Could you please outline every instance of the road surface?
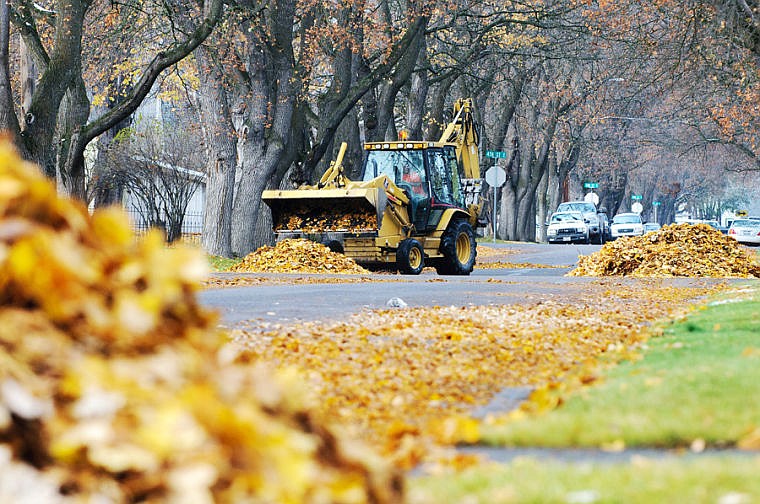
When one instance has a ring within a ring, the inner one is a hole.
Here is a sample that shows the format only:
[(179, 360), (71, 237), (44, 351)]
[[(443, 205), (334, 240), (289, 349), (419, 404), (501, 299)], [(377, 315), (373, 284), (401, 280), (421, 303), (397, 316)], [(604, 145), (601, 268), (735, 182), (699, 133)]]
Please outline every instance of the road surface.
[[(276, 279), (279, 283), (264, 283), (253, 286), (215, 289), (209, 289), (201, 293), (200, 298), (202, 303), (221, 312), (223, 324), (229, 326), (251, 321), (264, 321), (270, 323), (288, 323), (339, 318), (368, 309), (385, 309), (392, 298), (399, 298), (409, 306), (463, 306), (530, 302), (557, 296), (570, 296), (597, 279), (565, 276), (575, 265), (579, 255), (587, 255), (599, 249), (599, 245), (553, 245), (521, 243), (513, 244), (479, 245), (508, 249), (512, 252), (504, 259), (514, 263), (527, 263), (541, 266), (534, 267), (477, 269), (468, 277), (440, 276), (432, 271), (416, 276), (377, 273), (370, 275), (376, 282), (345, 282), (353, 275), (256, 274)], [(342, 283), (325, 283), (330, 276)], [(636, 282), (632, 279), (620, 281)]]

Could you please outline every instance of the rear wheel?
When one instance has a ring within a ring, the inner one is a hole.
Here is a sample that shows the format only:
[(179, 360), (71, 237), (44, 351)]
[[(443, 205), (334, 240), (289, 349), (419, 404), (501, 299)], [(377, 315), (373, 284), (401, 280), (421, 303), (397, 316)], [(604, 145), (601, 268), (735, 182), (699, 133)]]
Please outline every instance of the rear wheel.
[(332, 239), (334, 240), (327, 240), (323, 242), (323, 245), (327, 246), (332, 252), (344, 254), (344, 249), (343, 245), (340, 241), (336, 240)]
[(396, 261), (399, 271), (403, 274), (410, 274), (417, 275), (421, 273), (424, 267), (424, 254), (422, 246), (416, 239), (408, 238), (400, 243), (396, 253)]
[(476, 255), (476, 246), (475, 235), (471, 225), (466, 220), (457, 220), (450, 223), (448, 227), (442, 236), (440, 250), (444, 257), (440, 261), (436, 267), (438, 273), (444, 275), (469, 275), (472, 271), (474, 267)]

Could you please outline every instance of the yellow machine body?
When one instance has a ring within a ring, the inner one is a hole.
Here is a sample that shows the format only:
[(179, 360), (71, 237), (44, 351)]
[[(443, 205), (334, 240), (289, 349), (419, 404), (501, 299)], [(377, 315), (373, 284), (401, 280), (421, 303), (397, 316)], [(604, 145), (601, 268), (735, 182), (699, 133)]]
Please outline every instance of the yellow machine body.
[(449, 161), (440, 171), (446, 178), (452, 203), (440, 204), (435, 201), (433, 181), (428, 183), (430, 198), (424, 201), (424, 209), (416, 208), (415, 195), (387, 165), (375, 177), (366, 164), (363, 181), (350, 181), (343, 175), (342, 162), (345, 144), (317, 185), (290, 190), (268, 190), (263, 192), (263, 201), (271, 208), (275, 232), (278, 239), (305, 237), (326, 243), (362, 264), (393, 265), (399, 261), (413, 264), (399, 269), (417, 274), (423, 263), (436, 264), (453, 255), (467, 260), (470, 254), (474, 264), (474, 239), (453, 238), (457, 244), (442, 248), (442, 241), (452, 222), (465, 221), (472, 229), (479, 225), (481, 182), (478, 161), (477, 133), (465, 130), (474, 127), (471, 123), (465, 127), (465, 116), (469, 117), (470, 101), (459, 100), (455, 105), (455, 117), (438, 142), (417, 141), (373, 142), (363, 145), (369, 159), (421, 159), (433, 152), (440, 156), (449, 152)]

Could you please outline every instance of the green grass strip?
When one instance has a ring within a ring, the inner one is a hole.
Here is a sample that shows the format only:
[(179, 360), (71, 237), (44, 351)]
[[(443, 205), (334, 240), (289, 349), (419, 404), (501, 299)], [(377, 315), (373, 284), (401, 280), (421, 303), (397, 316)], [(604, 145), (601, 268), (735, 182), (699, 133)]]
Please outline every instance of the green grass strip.
[(760, 431), (760, 298), (755, 291), (755, 299), (717, 301), (693, 313), (686, 319), (667, 326), (662, 336), (650, 339), (643, 353), (644, 358), (635, 362), (625, 362), (610, 369), (599, 384), (576, 391), (561, 407), (540, 417), (529, 417), (502, 425), (485, 426), (483, 434), (484, 443), (498, 445), (564, 447), (637, 446), (668, 447), (690, 446), (694, 442), (711, 446), (733, 446), (740, 440)]
[(236, 258), (229, 258), (218, 256), (207, 255), (209, 266), (212, 272), (222, 272), (226, 271), (231, 267), (241, 262), (242, 259)]
[(760, 502), (760, 457), (711, 457), (685, 460), (671, 459), (657, 460), (640, 458), (626, 464), (610, 463), (603, 464), (547, 462), (530, 459), (518, 459), (507, 465), (480, 466), (461, 473), (409, 479), (407, 504), (467, 503), (472, 504), (540, 503), (687, 503), (691, 504), (710, 503), (738, 504)]

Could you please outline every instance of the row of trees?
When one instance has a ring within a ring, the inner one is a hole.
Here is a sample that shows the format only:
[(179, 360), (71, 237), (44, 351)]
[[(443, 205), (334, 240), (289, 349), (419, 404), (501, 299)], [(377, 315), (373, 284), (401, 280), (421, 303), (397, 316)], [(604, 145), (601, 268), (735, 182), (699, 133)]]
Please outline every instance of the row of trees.
[[(342, 140), (350, 145), (345, 165), (354, 178), (361, 165), (361, 142), (396, 138), (399, 128), (407, 129), (411, 138), (438, 138), (452, 100), (465, 95), (475, 100), (484, 148), (506, 151), (507, 183), (502, 187), (498, 235), (506, 239), (535, 240), (536, 217), (540, 223), (562, 198), (581, 193), (578, 184), (585, 179), (600, 182), (602, 199), (610, 214), (625, 206), (632, 191), (663, 202), (661, 217), (671, 217), (684, 196), (707, 192), (713, 199), (730, 197), (710, 189), (710, 179), (726, 188), (724, 168), (758, 169), (759, 33), (757, 2), (745, 0), (644, 0), (625, 3), (571, 0), (518, 2), (486, 0), (439, 1), (341, 0), (188, 0), (107, 2), (98, 0), (15, 0), (0, 7), (0, 126), (10, 131), (25, 156), (38, 162), (71, 193), (86, 198), (84, 148), (97, 137), (102, 154), (158, 81), (165, 100), (192, 103), (200, 130), (198, 142), (204, 150), (207, 181), (203, 244), (211, 254), (239, 256), (271, 240), (269, 214), (260, 197), (265, 188), (289, 187), (317, 179)], [(109, 156), (101, 155), (95, 163), (94, 180), (109, 180)], [(98, 190), (97, 204), (111, 203), (119, 191)], [(18, 33), (24, 42), (14, 47), (12, 33)]]

